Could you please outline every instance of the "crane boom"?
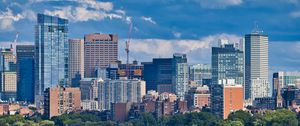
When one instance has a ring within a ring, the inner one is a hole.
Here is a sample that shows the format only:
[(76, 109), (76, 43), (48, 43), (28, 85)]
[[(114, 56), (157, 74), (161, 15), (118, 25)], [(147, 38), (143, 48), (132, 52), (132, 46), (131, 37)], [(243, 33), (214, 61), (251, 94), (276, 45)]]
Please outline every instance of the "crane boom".
[(126, 45), (125, 49), (127, 58), (126, 56), (127, 60), (126, 58), (126, 75), (129, 80), (130, 78), (130, 72), (129, 68), (130, 70), (129, 66), (130, 68), (129, 63), (129, 49), (131, 36), (132, 28), (133, 26), (132, 21), (130, 21), (128, 34), (127, 39), (125, 42), (125, 47)]

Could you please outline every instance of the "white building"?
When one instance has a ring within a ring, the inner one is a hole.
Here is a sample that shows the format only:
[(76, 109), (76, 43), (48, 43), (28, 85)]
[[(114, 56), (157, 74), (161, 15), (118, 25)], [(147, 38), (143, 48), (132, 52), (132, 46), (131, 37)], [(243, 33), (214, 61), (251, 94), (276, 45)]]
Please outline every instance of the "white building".
[(99, 110), (98, 105), (98, 101), (92, 100), (82, 100), (81, 103), (82, 110), (85, 110), (94, 111), (92, 110), (97, 111)]
[(267, 80), (263, 79), (256, 78), (258, 79), (251, 80), (251, 99), (252, 101), (256, 98), (269, 97), (269, 93), (270, 89), (269, 88), (269, 84)]
[(268, 82), (268, 35), (264, 34), (260, 31), (256, 31), (249, 34), (245, 35), (245, 99), (247, 99), (251, 97), (251, 80), (254, 80), (258, 78), (265, 80)]
[(99, 98), (98, 96), (99, 105), (99, 109), (102, 110), (110, 110), (111, 108), (111, 103), (124, 103), (131, 102), (138, 103), (142, 102), (143, 95), (144, 97), (146, 93), (146, 90), (145, 85), (146, 85), (145, 81), (135, 79), (131, 79), (129, 80), (125, 78), (122, 78), (118, 80), (111, 80), (105, 79), (107, 80), (98, 81), (99, 84), (97, 85), (99, 86), (98, 90)]

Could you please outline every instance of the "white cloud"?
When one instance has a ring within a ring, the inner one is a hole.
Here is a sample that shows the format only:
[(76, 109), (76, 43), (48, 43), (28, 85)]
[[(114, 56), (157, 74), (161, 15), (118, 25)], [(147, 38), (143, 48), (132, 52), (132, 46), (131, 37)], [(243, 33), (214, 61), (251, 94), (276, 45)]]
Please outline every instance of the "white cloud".
[(3, 30), (10, 31), (14, 29), (14, 25), (13, 27), (14, 22), (16, 22), (24, 18), (25, 17), (20, 14), (18, 14), (14, 15), (12, 11), (12, 9), (11, 11), (8, 7), (6, 10), (7, 11), (0, 11), (0, 30)]
[[(192, 63), (196, 63), (203, 62), (208, 63), (210, 62), (211, 48), (212, 46), (216, 46), (219, 39), (223, 39), (225, 38), (232, 42), (237, 42), (242, 38), (236, 35), (228, 34), (222, 33), (224, 34), (219, 34), (207, 36), (199, 39), (197, 40), (183, 40), (173, 39), (169, 40), (165, 39), (133, 39), (131, 40), (130, 49), (130, 56), (134, 58), (139, 59), (142, 61), (148, 61), (156, 57), (172, 57), (172, 54), (178, 52), (183, 53), (187, 53), (189, 62)], [(125, 44), (120, 44), (120, 48), (122, 49), (124, 45)], [(120, 50), (120, 52), (125, 54), (123, 50)]]
[(293, 11), (295, 12), (291, 12), (290, 15), (291, 17), (295, 18), (299, 18), (300, 16), (300, 11)]
[(172, 32), (175, 38), (180, 38), (182, 34), (182, 33), (174, 31)]
[(157, 24), (156, 23), (152, 18), (153, 17), (148, 17), (142, 16), (141, 19), (145, 21), (149, 22), (153, 24)]
[(113, 8), (113, 4), (110, 2), (101, 2), (93, 0), (78, 0), (77, 2), (86, 8), (92, 8), (98, 10), (111, 11)]
[(222, 9), (230, 6), (234, 6), (242, 4), (244, 2), (241, 0), (197, 0), (197, 2), (199, 2), (201, 7), (203, 8), (216, 9)]

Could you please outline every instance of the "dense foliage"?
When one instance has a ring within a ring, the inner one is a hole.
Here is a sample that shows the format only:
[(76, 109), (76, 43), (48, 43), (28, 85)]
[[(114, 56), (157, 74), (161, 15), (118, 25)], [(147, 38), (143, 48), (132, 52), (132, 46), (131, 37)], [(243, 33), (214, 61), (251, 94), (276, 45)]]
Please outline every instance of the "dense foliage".
[(29, 118), (25, 118), (19, 115), (4, 116), (0, 116), (0, 125), (3, 126), (52, 126), (56, 125), (61, 126), (116, 126), (114, 125), (123, 126), (222, 126), (220, 125), (229, 126), (280, 126), (284, 125), (291, 126), (299, 126), (300, 117), (296, 115), (296, 113), (283, 109), (274, 111), (268, 111), (263, 114), (265, 115), (257, 114), (251, 114), (247, 112), (241, 111), (237, 111), (230, 114), (227, 120), (223, 120), (220, 118), (210, 113), (206, 112), (195, 113), (179, 114), (173, 115), (175, 116), (163, 117), (156, 119), (151, 113), (141, 113), (137, 119), (132, 119), (126, 122), (119, 123), (121, 122), (107, 121), (108, 118), (104, 112), (88, 112), (68, 114), (62, 115), (58, 117), (55, 117), (50, 120), (45, 119), (41, 116), (37, 116)]

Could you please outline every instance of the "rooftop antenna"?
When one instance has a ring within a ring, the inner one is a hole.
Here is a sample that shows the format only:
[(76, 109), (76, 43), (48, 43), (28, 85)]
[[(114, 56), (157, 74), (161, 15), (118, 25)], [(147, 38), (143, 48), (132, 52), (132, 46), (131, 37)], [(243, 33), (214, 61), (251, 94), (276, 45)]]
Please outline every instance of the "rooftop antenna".
[[(19, 32), (17, 32), (15, 36), (15, 38), (13, 42), (12, 43), (10, 48), (12, 49), (10, 50), (15, 52), (16, 51), (15, 47), (16, 49), (17, 41), (19, 36)], [(15, 50), (14, 51), (14, 49), (15, 49)]]
[(125, 42), (126, 46), (125, 48), (127, 60), (126, 58), (126, 75), (129, 80), (130, 78), (130, 72), (129, 68), (130, 70), (129, 63), (129, 49), (131, 36), (132, 28), (133, 26), (132, 21), (130, 21), (128, 34), (127, 39)]
[(261, 34), (263, 33), (263, 29), (262, 31), (258, 24), (258, 21), (254, 21), (254, 30), (253, 28), (252, 33)]

